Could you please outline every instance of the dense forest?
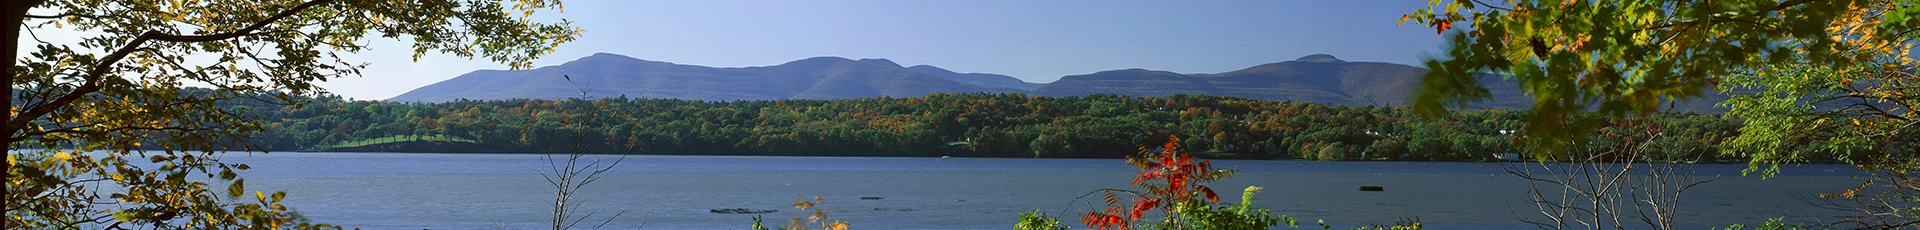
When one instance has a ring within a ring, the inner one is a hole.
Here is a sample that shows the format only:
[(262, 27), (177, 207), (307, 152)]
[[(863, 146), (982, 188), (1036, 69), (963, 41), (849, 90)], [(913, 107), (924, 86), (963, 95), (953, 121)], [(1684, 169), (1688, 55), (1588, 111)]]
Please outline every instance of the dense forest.
[[(714, 101), (612, 98), (603, 99), (460, 101), (441, 103), (404, 103), (317, 98), (299, 106), (244, 104), (248, 112), (269, 121), (249, 142), (268, 151), (525, 152), (566, 152), (721, 155), (950, 156), (991, 157), (1125, 157), (1147, 143), (1160, 143), (1171, 137), (1211, 158), (1352, 160), (1475, 161), (1494, 160), (1502, 153), (1520, 152), (1515, 145), (1525, 111), (1493, 110), (1454, 113), (1443, 118), (1421, 118), (1400, 108), (1265, 101), (1231, 97), (1188, 95), (1165, 97), (1102, 96), (1058, 97), (978, 93), (974, 94), (937, 94), (906, 98), (863, 98), (828, 100)], [(1734, 134), (1737, 124), (1713, 115), (1665, 114), (1635, 121), (1620, 121), (1594, 142), (1659, 135), (1651, 154), (1655, 160), (1722, 160), (1716, 143)]]

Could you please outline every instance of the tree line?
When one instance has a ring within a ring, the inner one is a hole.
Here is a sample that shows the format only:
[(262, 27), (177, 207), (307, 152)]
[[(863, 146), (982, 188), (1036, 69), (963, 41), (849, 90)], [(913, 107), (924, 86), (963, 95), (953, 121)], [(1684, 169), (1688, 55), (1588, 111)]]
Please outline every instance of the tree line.
[[(248, 142), (268, 151), (322, 150), (335, 151), (462, 152), (551, 152), (584, 137), (587, 152), (644, 154), (1034, 157), (1125, 157), (1144, 144), (1175, 137), (1199, 154), (1214, 158), (1353, 160), (1469, 161), (1495, 160), (1504, 153), (1522, 152), (1515, 139), (1522, 136), (1526, 110), (1463, 111), (1436, 118), (1423, 118), (1404, 108), (1318, 104), (1203, 95), (1144, 97), (1112, 95), (1052, 97), (1005, 93), (969, 93), (900, 98), (889, 97), (816, 100), (710, 101), (667, 99), (602, 98), (598, 99), (459, 101), (440, 103), (411, 103), (345, 100), (338, 97), (313, 98), (299, 107), (251, 102), (233, 105), (267, 120)], [(1720, 160), (1718, 143), (1737, 132), (1739, 124), (1711, 114), (1661, 114), (1602, 130), (1598, 137), (1622, 137), (1648, 127), (1662, 134), (1654, 158), (1668, 160)], [(594, 122), (585, 136), (559, 128), (571, 122)], [(419, 140), (337, 148), (338, 144), (376, 139)], [(1628, 123), (1652, 125), (1627, 127)]]

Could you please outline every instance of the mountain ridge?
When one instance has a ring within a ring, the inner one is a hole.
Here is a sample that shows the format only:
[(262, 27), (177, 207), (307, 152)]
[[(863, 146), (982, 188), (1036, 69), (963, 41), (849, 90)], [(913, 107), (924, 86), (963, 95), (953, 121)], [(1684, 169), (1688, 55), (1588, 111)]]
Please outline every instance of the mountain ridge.
[[(403, 93), (386, 101), (431, 102), (525, 98), (541, 99), (626, 97), (669, 98), (717, 101), (795, 99), (830, 99), (872, 97), (911, 97), (934, 93), (1020, 93), (1058, 97), (1104, 94), (1135, 96), (1168, 96), (1178, 94), (1205, 94), (1246, 98), (1361, 106), (1407, 106), (1410, 94), (1416, 90), (1426, 69), (1402, 64), (1343, 60), (1329, 54), (1311, 54), (1294, 60), (1263, 64), (1226, 72), (1185, 74), (1152, 69), (1132, 68), (1065, 76), (1047, 84), (1027, 82), (1014, 77), (987, 73), (961, 73), (930, 65), (904, 66), (884, 58), (811, 57), (770, 66), (736, 67), (712, 67), (646, 60), (610, 53), (598, 53), (561, 64), (520, 71), (479, 70)], [(1532, 102), (1513, 81), (1488, 74), (1480, 79), (1491, 94), (1487, 100), (1461, 109), (1528, 108)], [(1711, 105), (1726, 96), (1710, 93), (1706, 98), (1678, 101), (1671, 110), (1680, 112), (1719, 113), (1727, 110)]]
[(545, 99), (573, 98), (583, 96), (597, 98), (618, 96), (712, 100), (827, 99), (880, 96), (908, 97), (941, 92), (1024, 92), (1024, 90), (984, 86), (908, 69), (885, 59), (868, 59), (856, 60), (837, 57), (813, 57), (771, 66), (739, 67), (713, 67), (644, 60), (611, 53), (598, 53), (558, 65), (519, 71), (478, 70), (447, 80), (422, 87), (385, 100), (416, 102), (446, 102), (460, 99), (477, 100), (493, 100), (522, 98)]

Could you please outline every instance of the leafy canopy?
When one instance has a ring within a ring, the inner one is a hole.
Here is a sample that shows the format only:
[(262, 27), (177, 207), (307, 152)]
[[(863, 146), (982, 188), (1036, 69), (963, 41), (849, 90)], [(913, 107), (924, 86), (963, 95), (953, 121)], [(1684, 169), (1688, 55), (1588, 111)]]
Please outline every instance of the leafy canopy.
[[(229, 100), (242, 99), (289, 103), (326, 93), (313, 83), (339, 77), (358, 76), (367, 63), (352, 63), (339, 56), (363, 51), (372, 36), (411, 42), (415, 59), (432, 51), (470, 58), (481, 57), (518, 68), (529, 68), (531, 59), (552, 52), (556, 45), (573, 40), (581, 31), (565, 20), (545, 24), (527, 19), (537, 12), (559, 11), (561, 2), (544, 0), (491, 1), (485, 0), (267, 0), (256, 1), (148, 0), (23, 0), (0, 3), (0, 26), (18, 30), (6, 31), (6, 44), (30, 44), (31, 50), (16, 52), (12, 46), (3, 53), (11, 57), (0, 76), (8, 77), (8, 144), (6, 226), (65, 228), (78, 225), (165, 226), (188, 228), (291, 227), (301, 221), (277, 203), (284, 193), (257, 193), (253, 203), (228, 201), (244, 194), (244, 181), (235, 173), (249, 166), (222, 162), (219, 152), (256, 150), (241, 140), (262, 127), (246, 107), (230, 107)], [(39, 36), (57, 31), (80, 35), (80, 39), (45, 40)], [(225, 184), (224, 194), (207, 187)]]
[[(1516, 80), (1524, 91), (1533, 97), (1535, 112), (1527, 116), (1526, 138), (1546, 160), (1572, 143), (1585, 143), (1585, 135), (1598, 128), (1605, 118), (1644, 115), (1660, 111), (1662, 101), (1699, 97), (1705, 89), (1730, 83), (1792, 91), (1812, 82), (1768, 82), (1769, 73), (1787, 70), (1857, 73), (1867, 72), (1911, 76), (1916, 63), (1911, 53), (1920, 19), (1920, 9), (1913, 0), (1761, 1), (1681, 1), (1659, 0), (1617, 1), (1547, 1), (1511, 0), (1494, 3), (1472, 0), (1461, 0), (1444, 3), (1434, 0), (1425, 8), (1403, 16), (1400, 23), (1411, 21), (1432, 27), (1448, 38), (1445, 56), (1424, 61), (1430, 70), (1412, 101), (1417, 113), (1443, 114), (1448, 106), (1459, 106), (1488, 98), (1488, 90), (1480, 84), (1481, 76), (1489, 74)], [(1769, 152), (1752, 152), (1756, 163), (1777, 162), (1785, 158)], [(1733, 115), (1752, 108), (1748, 104), (1734, 102)], [(1839, 85), (1858, 84), (1841, 79)]]

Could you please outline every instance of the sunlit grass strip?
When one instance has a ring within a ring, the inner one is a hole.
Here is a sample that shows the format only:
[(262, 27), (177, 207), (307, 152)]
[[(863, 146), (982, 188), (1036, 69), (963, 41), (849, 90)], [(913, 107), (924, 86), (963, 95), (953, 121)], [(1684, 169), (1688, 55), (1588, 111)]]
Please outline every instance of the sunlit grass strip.
[(469, 139), (445, 135), (396, 135), (387, 137), (350, 141), (327, 146), (325, 148), (349, 148), (392, 143), (421, 141), (438, 142), (478, 143), (476, 141)]

